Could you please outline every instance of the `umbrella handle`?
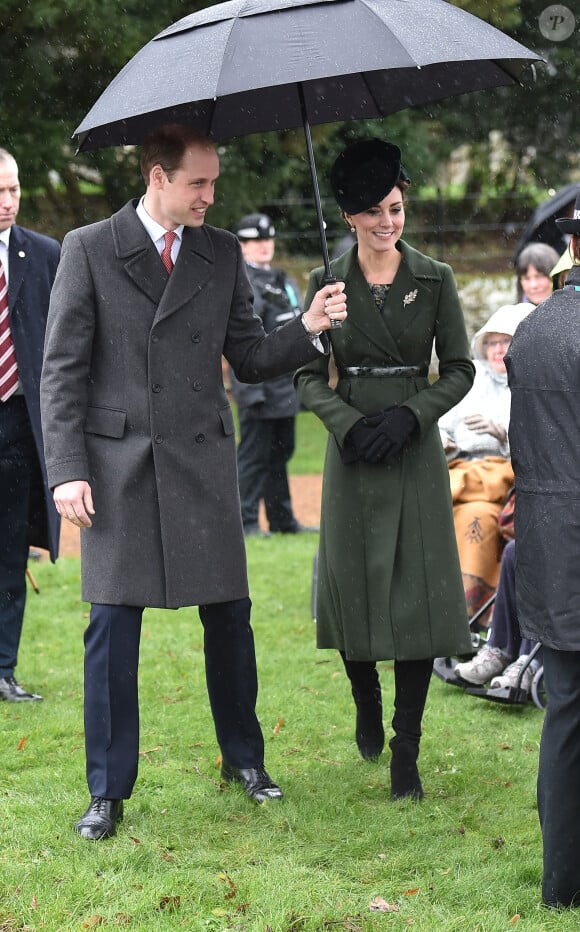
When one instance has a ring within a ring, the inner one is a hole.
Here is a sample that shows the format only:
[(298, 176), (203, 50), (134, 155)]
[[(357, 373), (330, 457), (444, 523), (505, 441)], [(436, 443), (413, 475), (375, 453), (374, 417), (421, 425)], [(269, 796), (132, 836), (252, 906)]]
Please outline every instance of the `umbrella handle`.
[[(329, 269), (324, 277), (323, 281), (323, 285), (330, 285), (335, 284), (337, 280), (332, 274)], [(333, 319), (330, 323), (331, 323), (331, 329), (342, 329), (342, 321)]]

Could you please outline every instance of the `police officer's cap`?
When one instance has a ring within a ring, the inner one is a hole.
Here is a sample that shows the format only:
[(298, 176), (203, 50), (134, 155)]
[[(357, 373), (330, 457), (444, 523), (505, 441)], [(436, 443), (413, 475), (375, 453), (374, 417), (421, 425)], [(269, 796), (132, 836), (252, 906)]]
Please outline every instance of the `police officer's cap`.
[(400, 179), (411, 182), (401, 165), (401, 152), (398, 146), (376, 138), (356, 142), (346, 148), (336, 159), (331, 169), (330, 182), (335, 199), (342, 210), (350, 214), (357, 214), (377, 204), (387, 196)]
[(266, 214), (257, 213), (243, 216), (236, 227), (235, 232), (239, 239), (244, 241), (249, 240), (271, 239), (275, 237), (276, 233), (275, 228), (270, 218)]

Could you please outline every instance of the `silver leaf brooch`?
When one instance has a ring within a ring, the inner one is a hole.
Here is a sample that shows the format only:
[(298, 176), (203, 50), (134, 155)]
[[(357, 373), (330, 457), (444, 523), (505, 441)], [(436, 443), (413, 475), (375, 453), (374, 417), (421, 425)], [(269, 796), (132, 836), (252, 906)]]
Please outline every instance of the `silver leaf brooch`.
[(418, 293), (418, 289), (414, 289), (414, 290), (410, 292), (405, 295), (403, 301), (403, 305), (406, 306), (414, 302), (416, 298)]

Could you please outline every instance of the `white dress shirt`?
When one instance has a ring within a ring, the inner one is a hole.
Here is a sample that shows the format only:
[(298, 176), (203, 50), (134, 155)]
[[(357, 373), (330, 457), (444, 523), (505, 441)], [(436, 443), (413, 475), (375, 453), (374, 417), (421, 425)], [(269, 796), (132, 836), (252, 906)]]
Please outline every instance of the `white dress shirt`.
[(10, 227), (0, 233), (0, 260), (3, 266), (7, 284), (9, 283), (9, 270), (8, 251), (11, 228)]
[[(164, 236), (168, 231), (148, 214), (144, 206), (144, 195), (137, 205), (136, 212), (143, 225), (155, 244), (160, 256), (164, 248), (165, 244)], [(180, 225), (173, 232), (177, 235), (172, 245), (171, 254), (172, 262), (175, 265), (180, 249), (184, 226)]]

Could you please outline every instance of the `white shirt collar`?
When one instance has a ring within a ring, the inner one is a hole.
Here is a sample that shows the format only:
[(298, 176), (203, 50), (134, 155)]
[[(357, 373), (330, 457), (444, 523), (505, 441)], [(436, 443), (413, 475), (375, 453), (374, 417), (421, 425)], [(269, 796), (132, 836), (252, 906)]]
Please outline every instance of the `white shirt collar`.
[(10, 227), (5, 230), (0, 232), (0, 259), (2, 262), (7, 283), (9, 283), (9, 243), (11, 227)]
[[(149, 215), (144, 206), (144, 195), (139, 201), (135, 211), (154, 243), (162, 248), (164, 244), (164, 236), (168, 231), (160, 224)], [(180, 244), (181, 242), (184, 226), (181, 225), (174, 230)]]

